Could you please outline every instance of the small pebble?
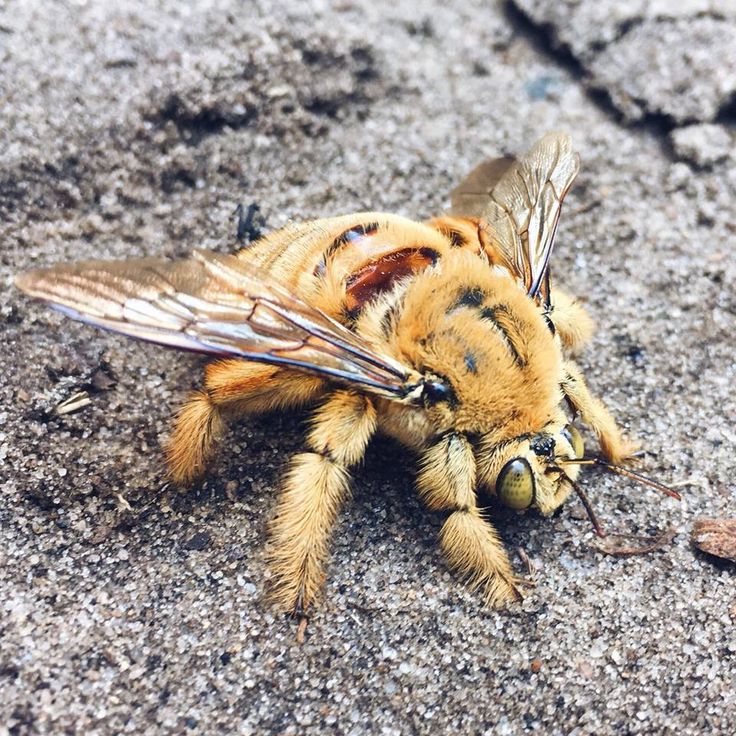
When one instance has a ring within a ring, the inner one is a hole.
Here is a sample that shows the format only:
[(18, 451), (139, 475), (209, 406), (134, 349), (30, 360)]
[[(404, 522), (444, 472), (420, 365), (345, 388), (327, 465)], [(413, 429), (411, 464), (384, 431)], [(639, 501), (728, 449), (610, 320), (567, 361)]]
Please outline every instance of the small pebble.
[(211, 536), (206, 532), (197, 532), (188, 539), (183, 545), (185, 549), (192, 551), (201, 551), (208, 547), (211, 541)]

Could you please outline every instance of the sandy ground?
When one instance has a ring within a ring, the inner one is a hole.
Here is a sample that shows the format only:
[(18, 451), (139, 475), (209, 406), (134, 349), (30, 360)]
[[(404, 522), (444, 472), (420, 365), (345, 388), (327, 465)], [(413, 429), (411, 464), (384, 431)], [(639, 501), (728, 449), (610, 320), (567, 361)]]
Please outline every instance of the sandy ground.
[[(696, 516), (736, 515), (733, 483), (736, 412), (734, 396), (736, 176), (733, 115), (734, 66), (718, 43), (702, 42), (703, 27), (717, 24), (716, 35), (734, 33), (734, 20), (694, 0), (673, 20), (651, 2), (428, 2), (420, 15), (406, 3), (356, 1), (277, 4), (268, 2), (48, 2), (12, 0), (0, 5), (0, 277), (5, 288), (0, 315), (0, 484), (0, 733), (483, 734), (733, 734), (736, 715), (735, 569), (693, 552), (687, 536)], [(184, 253), (193, 247), (234, 248), (234, 207), (258, 202), (270, 228), (288, 221), (374, 207), (423, 219), (442, 210), (448, 190), (479, 160), (494, 153), (519, 152), (550, 128), (571, 131), (584, 165), (563, 215), (553, 267), (559, 282), (585, 300), (600, 329), (581, 361), (591, 384), (648, 450), (645, 472), (679, 487), (685, 499), (680, 504), (612, 477), (588, 472), (584, 482), (609, 530), (642, 533), (673, 527), (675, 539), (660, 552), (624, 559), (601, 554), (580, 506), (572, 501), (555, 518), (507, 517), (501, 527), (510, 549), (523, 547), (537, 568), (537, 586), (522, 604), (491, 612), (448, 571), (435, 544), (442, 517), (424, 510), (412, 490), (411, 460), (387, 441), (376, 442), (355, 478), (355, 496), (336, 535), (324, 600), (311, 620), (304, 646), (294, 644), (294, 626), (265, 601), (264, 543), (280, 471), (300, 442), (303, 414), (248, 420), (236, 425), (206, 484), (182, 497), (166, 490), (160, 455), (170, 415), (199, 379), (203, 360), (137, 344), (66, 321), (11, 289), (12, 275), (29, 266), (70, 259)], [(92, 403), (79, 413), (56, 417), (52, 408), (82, 388), (90, 390)], [(687, 78), (679, 39), (691, 29), (701, 35), (685, 62), (711, 72)], [(656, 73), (655, 60), (672, 73), (672, 85)]]

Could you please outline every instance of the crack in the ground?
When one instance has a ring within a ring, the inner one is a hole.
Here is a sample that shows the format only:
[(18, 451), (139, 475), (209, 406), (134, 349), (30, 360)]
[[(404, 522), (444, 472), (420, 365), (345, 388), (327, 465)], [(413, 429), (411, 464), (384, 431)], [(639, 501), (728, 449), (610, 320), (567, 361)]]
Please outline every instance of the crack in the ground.
[[(605, 50), (621, 41), (634, 30), (650, 22), (654, 24), (660, 23), (673, 22), (678, 21), (678, 16), (663, 14), (659, 13), (651, 16), (636, 15), (618, 22), (614, 27), (615, 31), (613, 37), (608, 40), (598, 42), (591, 44), (590, 48), (596, 56)], [(729, 20), (729, 16), (725, 14), (714, 11), (700, 11), (692, 14), (690, 17), (694, 19), (702, 19), (707, 18), (719, 21), (725, 21)], [(512, 4), (513, 0), (509, 0)]]
[(664, 113), (647, 112), (638, 121), (628, 121), (614, 102), (609, 91), (605, 88), (594, 84), (588, 71), (569, 46), (558, 37), (551, 24), (540, 24), (530, 17), (512, 0), (506, 0), (505, 9), (508, 20), (519, 34), (524, 36), (532, 46), (552, 60), (577, 80), (585, 89), (589, 98), (610, 117), (619, 124), (630, 129), (645, 131), (658, 138), (665, 138), (677, 125), (676, 121), (670, 116)]
[[(670, 137), (673, 131), (694, 124), (709, 122), (696, 118), (678, 119), (668, 112), (653, 110), (651, 100), (627, 90), (628, 101), (642, 112), (633, 120), (616, 102), (613, 90), (597, 79), (589, 67), (590, 62), (612, 47), (616, 46), (637, 29), (649, 23), (674, 23), (676, 18), (661, 14), (650, 17), (640, 15), (620, 21), (615, 27), (614, 35), (605, 41), (594, 42), (588, 47), (591, 53), (589, 61), (581, 58), (561, 36), (554, 24), (546, 22), (540, 23), (529, 15), (516, 0), (508, 0), (504, 7), (509, 22), (519, 34), (526, 38), (530, 44), (573, 77), (585, 90), (590, 100), (619, 125), (628, 129), (646, 132), (658, 141), (664, 154), (673, 161), (677, 159)], [(711, 122), (728, 127), (736, 126), (736, 92), (722, 102)], [(725, 14), (714, 12), (693, 13), (693, 18), (708, 18), (719, 21), (729, 20)]]

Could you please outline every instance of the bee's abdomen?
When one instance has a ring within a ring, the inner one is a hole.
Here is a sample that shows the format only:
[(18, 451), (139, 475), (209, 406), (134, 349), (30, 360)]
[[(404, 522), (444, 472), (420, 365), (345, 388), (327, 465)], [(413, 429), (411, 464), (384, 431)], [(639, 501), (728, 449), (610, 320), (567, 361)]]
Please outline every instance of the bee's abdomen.
[(324, 276), (326, 272), (328, 262), (343, 248), (356, 244), (363, 239), (376, 233), (380, 227), (379, 222), (371, 222), (359, 223), (347, 229), (335, 238), (323, 253), (319, 261), (313, 270), (313, 274), (318, 277)]

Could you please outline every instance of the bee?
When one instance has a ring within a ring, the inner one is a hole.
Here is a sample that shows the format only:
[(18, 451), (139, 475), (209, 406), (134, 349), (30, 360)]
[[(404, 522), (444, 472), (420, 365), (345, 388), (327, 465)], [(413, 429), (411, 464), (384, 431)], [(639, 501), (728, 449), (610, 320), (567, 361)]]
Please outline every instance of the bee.
[[(418, 454), (417, 489), (428, 508), (446, 513), (439, 540), (448, 561), (492, 607), (519, 599), (524, 579), (515, 573), (500, 537), (484, 511), (483, 498), (519, 511), (532, 509), (549, 516), (576, 490), (603, 533), (577, 481), (581, 464), (599, 464), (675, 495), (673, 491), (620, 466), (635, 450), (602, 402), (591, 394), (573, 356), (592, 335), (592, 322), (580, 304), (561, 290), (551, 289), (549, 263), (562, 203), (580, 168), (568, 135), (550, 133), (519, 159), (503, 158), (481, 164), (451, 195), (450, 213), (421, 223), (390, 214), (365, 212), (284, 226), (231, 255), (195, 250), (187, 260), (142, 259), (64, 264), (20, 274), (16, 286), (75, 319), (143, 340), (217, 357), (205, 369), (204, 384), (178, 412), (166, 450), (170, 477), (183, 488), (201, 479), (229, 422), (244, 415), (309, 405), (314, 407), (303, 450), (293, 457), (284, 478), (269, 536), (275, 601), (284, 610), (303, 618), (322, 588), (331, 532), (350, 491), (350, 472), (361, 460), (372, 437), (380, 431)], [(603, 457), (585, 457), (582, 437), (568, 413), (580, 419), (595, 435)]]

